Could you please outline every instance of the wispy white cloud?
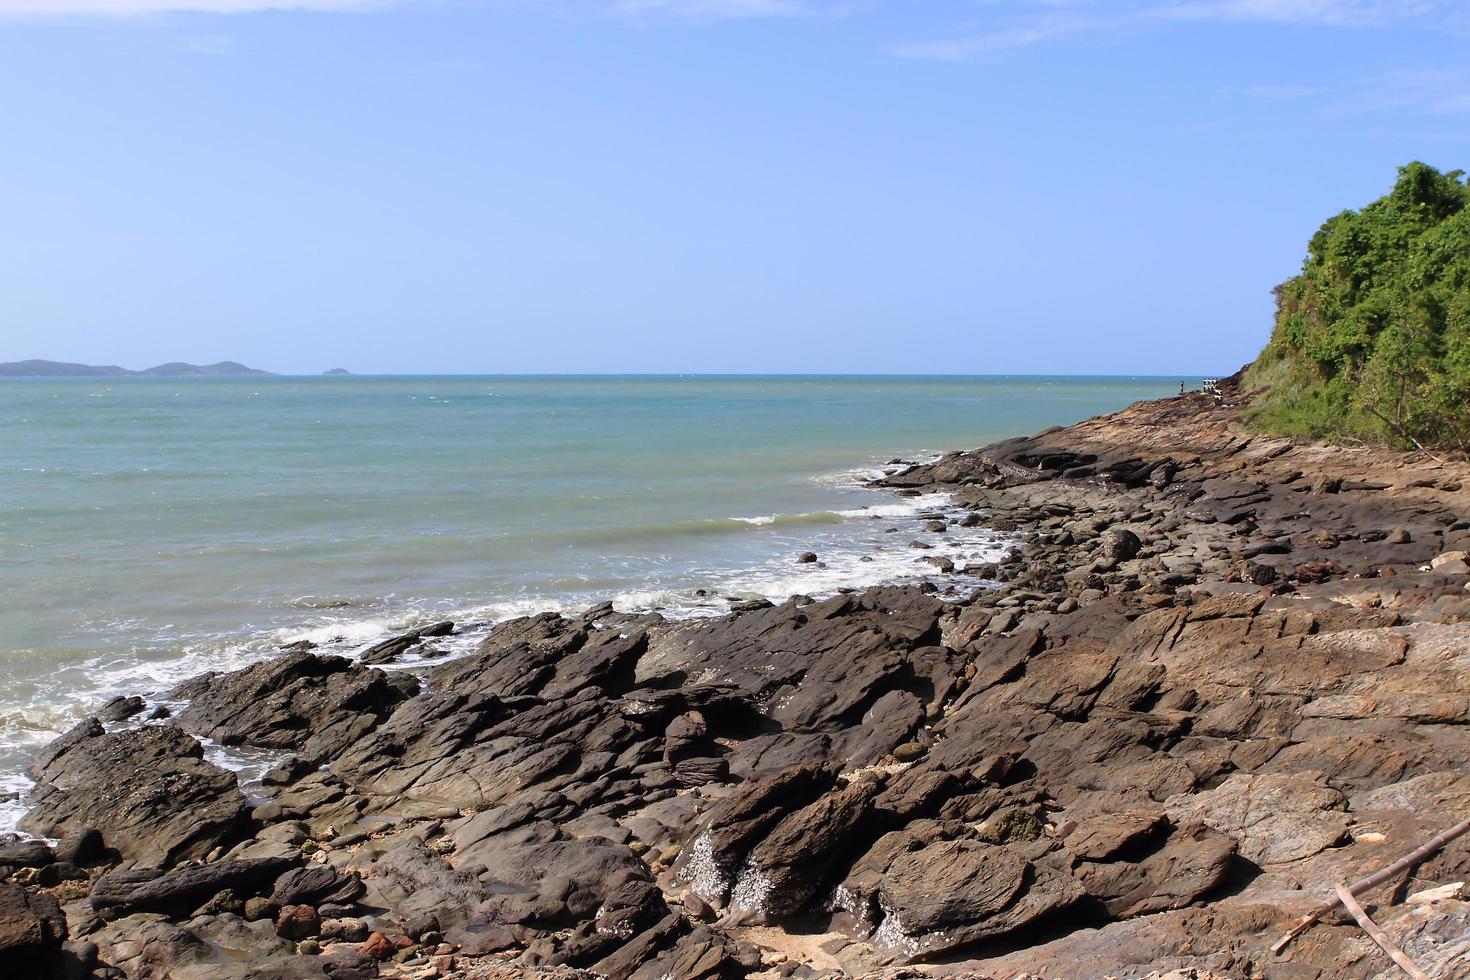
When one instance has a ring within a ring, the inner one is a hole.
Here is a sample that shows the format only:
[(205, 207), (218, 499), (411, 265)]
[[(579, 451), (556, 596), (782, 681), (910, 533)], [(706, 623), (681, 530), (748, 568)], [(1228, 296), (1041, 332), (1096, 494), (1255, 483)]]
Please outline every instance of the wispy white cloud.
[[(446, 2), (455, 0), (0, 0), (0, 17), (29, 18), (90, 16), (115, 17), (168, 13), (200, 13), (233, 14), (268, 11), (356, 12)], [(727, 19), (787, 16), (823, 12), (836, 5), (825, 0), (519, 0), (524, 4), (540, 4), (550, 9), (575, 10), (620, 16), (671, 16), (698, 19)]]
[(890, 45), (889, 53), (908, 58), (947, 61), (962, 61), (1011, 49), (1031, 46), (1114, 25), (1112, 20), (1063, 13), (1045, 15), (1011, 26), (963, 33), (952, 37)]
[(615, 12), (626, 14), (668, 14), (698, 18), (723, 19), (787, 16), (813, 12), (808, 4), (802, 0), (616, 0), (613, 6)]
[(1402, 113), (1411, 112), (1429, 115), (1448, 116), (1470, 113), (1470, 71), (1462, 67), (1446, 68), (1419, 67), (1388, 72), (1369, 80), (1356, 90), (1340, 95), (1326, 105), (1327, 111), (1337, 114), (1380, 112)]
[(66, 16), (108, 16), (121, 17), (174, 12), (230, 14), (263, 11), (349, 11), (374, 9), (393, 5), (392, 0), (0, 0), (0, 16), (36, 18)]
[(1175, 2), (1157, 4), (1151, 10), (1152, 15), (1162, 19), (1187, 19), (1266, 22), (1353, 27), (1382, 25), (1407, 19), (1416, 19), (1452, 10), (1455, 5), (1439, 0), (1175, 0)]
[(996, 0), (986, 8), (994, 15), (984, 26), (943, 38), (894, 45), (889, 50), (897, 56), (941, 60), (963, 60), (1001, 51), (1059, 40), (1074, 35), (1171, 22), (1257, 23), (1348, 28), (1377, 27), (1411, 23), (1432, 27), (1466, 26), (1470, 21), (1463, 0)]
[(1229, 98), (1242, 96), (1266, 102), (1288, 103), (1295, 109), (1303, 108), (1326, 115), (1341, 116), (1380, 114), (1453, 117), (1470, 114), (1470, 70), (1460, 66), (1446, 67), (1419, 67), (1370, 73), (1354, 73), (1329, 85), (1258, 84), (1224, 89), (1221, 94)]

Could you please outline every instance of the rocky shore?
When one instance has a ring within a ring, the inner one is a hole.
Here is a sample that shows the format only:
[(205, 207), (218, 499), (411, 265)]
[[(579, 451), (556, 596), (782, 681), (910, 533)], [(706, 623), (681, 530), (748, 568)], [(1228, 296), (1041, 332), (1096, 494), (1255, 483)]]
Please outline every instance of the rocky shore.
[[(233, 673), (204, 675), (169, 695), (188, 706), (166, 720), (122, 697), (36, 758), (25, 829), (56, 842), (16, 841), (0, 845), (0, 977), (531, 977), (694, 978), (855, 976), (1072, 977), (1392, 977), (1399, 970), (1352, 920), (1334, 913), (1275, 956), (1270, 944), (1334, 889), (1386, 865), (1470, 813), (1470, 466), (1374, 449), (1304, 445), (1252, 436), (1241, 426), (1239, 392), (1227, 382), (1220, 397), (1187, 395), (895, 472), (883, 484), (904, 496), (946, 492), (973, 521), (1017, 534), (1006, 560), (969, 571), (998, 586), (957, 602), (939, 586), (887, 588), (738, 609), (720, 619), (677, 623), (596, 607), (575, 618), (548, 613), (499, 625), (473, 655), (418, 672), (381, 669), (457, 628), (449, 623), (393, 638), (352, 661), (302, 647)], [(1430, 976), (1470, 976), (1470, 839), (1459, 840), (1360, 898), (1377, 921)], [(247, 799), (234, 775), (208, 761), (201, 741), (279, 759)]]

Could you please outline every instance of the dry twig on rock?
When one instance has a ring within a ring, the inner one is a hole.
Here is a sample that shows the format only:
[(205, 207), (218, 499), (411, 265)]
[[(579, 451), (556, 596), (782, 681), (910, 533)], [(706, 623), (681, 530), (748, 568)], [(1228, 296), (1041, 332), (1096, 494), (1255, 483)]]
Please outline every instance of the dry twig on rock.
[[(1441, 833), (1407, 855), (1390, 865), (1356, 882), (1345, 890), (1348, 895), (1358, 895), (1379, 884), (1396, 874), (1417, 864), (1426, 859), (1448, 843), (1470, 830), (1470, 818)], [(1279, 954), (1289, 943), (1322, 917), (1342, 903), (1341, 893), (1345, 889), (1339, 889), (1339, 895), (1312, 910), (1297, 923), (1294, 927), (1272, 946), (1272, 952)]]
[(1416, 980), (1429, 980), (1428, 976), (1390, 938), (1368, 915), (1347, 888), (1345, 883), (1340, 883), (1335, 887), (1339, 900), (1364, 930), (1405, 973)]

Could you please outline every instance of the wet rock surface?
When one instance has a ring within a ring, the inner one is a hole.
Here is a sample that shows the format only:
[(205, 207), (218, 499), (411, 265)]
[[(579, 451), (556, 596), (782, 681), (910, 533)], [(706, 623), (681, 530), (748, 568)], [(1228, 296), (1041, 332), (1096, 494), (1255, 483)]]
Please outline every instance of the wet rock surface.
[[(398, 658), (457, 627), (442, 623), (376, 644), (359, 662), (298, 649), (242, 670), (197, 678), (172, 693), (187, 704), (174, 719), (139, 721), (132, 701), (109, 704), (110, 733), (94, 720), (63, 736), (36, 760), (27, 829), (63, 843), (0, 842), (0, 965), (27, 956), (35, 976), (320, 977), (1166, 976), (1382, 977), (1393, 967), (1357, 929), (1331, 917), (1276, 958), (1269, 944), (1332, 889), (1387, 864), (1470, 812), (1470, 564), (1470, 467), (1381, 451), (1299, 445), (1245, 434), (1229, 383), (1221, 400), (1192, 394), (891, 473), (886, 487), (908, 494), (946, 493), (955, 512), (935, 513), (928, 535), (983, 524), (1015, 535), (1009, 555), (959, 573), (995, 583), (973, 595), (914, 585), (740, 606), (721, 619), (677, 623), (598, 607), (579, 617), (549, 613), (498, 624), (471, 655), (434, 667), (401, 669)], [(1411, 904), (1403, 894), (1470, 879), (1470, 844), (1460, 840), (1366, 898), (1377, 920), (1436, 977), (1470, 974), (1470, 907), (1451, 889)], [(232, 775), (206, 761), (199, 739), (282, 756), (247, 802)]]
[(330, 759), (374, 729), (393, 707), (416, 691), (417, 683), (406, 684), (380, 670), (364, 667), (343, 658), (306, 653), (293, 653), (231, 673), (202, 675), (179, 686), (169, 697), (189, 701), (177, 720), (184, 728), (224, 744), (288, 750), (309, 764)]
[(29, 810), (21, 828), (48, 837), (60, 837), (78, 827), (99, 830), (105, 843), (130, 864), (163, 865), (204, 856), (236, 834), (245, 817), (245, 808), (235, 776), (205, 761), (198, 741), (177, 727), (153, 726), (106, 734), (99, 723), (94, 720), (81, 723), (42, 752), (30, 769), (38, 784), (28, 798)]

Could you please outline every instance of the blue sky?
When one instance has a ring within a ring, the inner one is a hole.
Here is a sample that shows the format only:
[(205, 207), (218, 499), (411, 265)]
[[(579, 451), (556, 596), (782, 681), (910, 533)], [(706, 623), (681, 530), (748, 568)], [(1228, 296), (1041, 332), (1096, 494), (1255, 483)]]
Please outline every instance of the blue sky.
[(1330, 214), (1377, 197), (1409, 159), (1470, 170), (1470, 14), (1462, 0), (100, 0), (0, 0), (0, 360), (36, 357), (127, 364), (230, 358), (284, 372), (597, 372), (1226, 373), (1252, 357), (1270, 331), (1272, 286), (1298, 269), (1309, 234)]

